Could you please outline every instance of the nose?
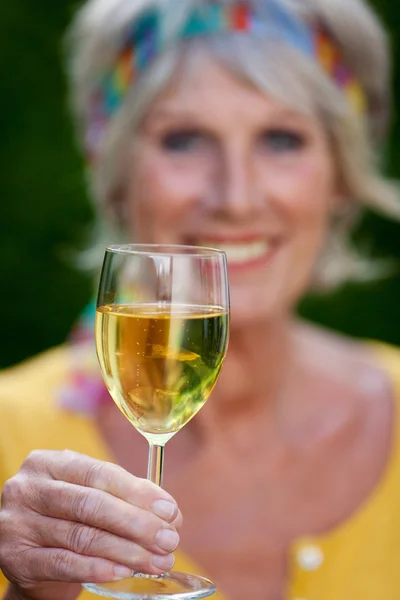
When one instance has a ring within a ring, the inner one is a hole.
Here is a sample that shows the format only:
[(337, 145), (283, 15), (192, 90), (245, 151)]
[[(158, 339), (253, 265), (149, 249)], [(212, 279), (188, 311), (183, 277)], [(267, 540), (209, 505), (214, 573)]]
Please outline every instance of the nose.
[(230, 148), (223, 153), (220, 161), (217, 178), (217, 207), (219, 212), (232, 219), (241, 220), (252, 217), (259, 207), (261, 199), (257, 189), (257, 185), (254, 175), (251, 157), (243, 148)]

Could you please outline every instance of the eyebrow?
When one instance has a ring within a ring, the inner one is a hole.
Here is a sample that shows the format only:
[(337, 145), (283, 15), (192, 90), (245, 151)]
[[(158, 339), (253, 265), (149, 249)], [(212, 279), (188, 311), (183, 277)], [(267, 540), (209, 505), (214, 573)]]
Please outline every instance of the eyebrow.
[(185, 120), (198, 120), (198, 114), (192, 112), (186, 108), (182, 109), (177, 107), (175, 108), (169, 107), (171, 108), (159, 108), (149, 112), (145, 120), (151, 119), (152, 120), (176, 119)]
[[(155, 122), (167, 120), (177, 121), (191, 123), (200, 125), (204, 124), (202, 118), (199, 119), (199, 113), (190, 111), (187, 107), (180, 107), (167, 106), (154, 109), (148, 113), (143, 122), (144, 127)], [(307, 116), (300, 113), (289, 107), (279, 107), (268, 115), (265, 115), (265, 119), (273, 121), (286, 120), (294, 122), (294, 124), (301, 124), (308, 120)]]

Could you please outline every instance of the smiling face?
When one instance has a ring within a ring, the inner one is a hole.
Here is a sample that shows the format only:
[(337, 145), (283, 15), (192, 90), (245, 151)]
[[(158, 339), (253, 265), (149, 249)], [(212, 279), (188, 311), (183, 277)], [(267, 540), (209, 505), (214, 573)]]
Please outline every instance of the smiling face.
[(209, 60), (187, 79), (178, 80), (150, 108), (139, 132), (129, 167), (131, 175), (126, 196), (129, 232), (136, 242), (203, 245), (225, 249), (228, 259), (233, 323), (237, 325), (265, 319), (275, 319), (288, 312), (307, 288), (317, 258), (325, 239), (335, 191), (335, 167), (327, 135), (319, 121), (296, 113), (252, 87), (245, 84), (220, 66)]

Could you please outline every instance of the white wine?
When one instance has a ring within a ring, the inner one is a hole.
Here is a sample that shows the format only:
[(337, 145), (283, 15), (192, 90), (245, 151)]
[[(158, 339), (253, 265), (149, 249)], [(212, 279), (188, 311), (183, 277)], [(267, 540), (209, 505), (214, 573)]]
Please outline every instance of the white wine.
[(207, 400), (214, 386), (222, 366), (228, 344), (229, 316), (225, 309), (213, 306), (139, 304), (135, 305), (109, 305), (98, 308), (96, 315), (96, 347), (102, 373), (111, 396), (127, 418), (148, 440), (160, 436), (166, 441), (178, 431), (197, 413)]

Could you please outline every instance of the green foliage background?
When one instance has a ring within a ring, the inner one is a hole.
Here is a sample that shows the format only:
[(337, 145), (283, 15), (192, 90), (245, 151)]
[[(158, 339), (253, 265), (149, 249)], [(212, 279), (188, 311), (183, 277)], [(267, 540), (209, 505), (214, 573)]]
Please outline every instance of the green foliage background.
[[(81, 157), (75, 145), (66, 100), (66, 83), (63, 71), (62, 36), (76, 6), (71, 0), (13, 0), (2, 5), (0, 17), (0, 277), (2, 308), (0, 312), (0, 367), (6, 367), (64, 340), (75, 320), (92, 295), (95, 284), (88, 275), (75, 268), (71, 257), (84, 246), (93, 218), (93, 212), (86, 192)], [(366, 285), (348, 286), (326, 297), (309, 297), (302, 303), (301, 312), (311, 319), (356, 336), (381, 339), (400, 345), (400, 278), (395, 274), (388, 279)], [(368, 214), (358, 234), (359, 240), (373, 244), (379, 256), (400, 258), (400, 225)], [(394, 120), (390, 145), (385, 161), (387, 172), (400, 179), (400, 123)], [(393, 32), (400, 31), (400, 11), (394, 0), (376, 0), (375, 5)], [(396, 38), (393, 34), (395, 106), (400, 106), (400, 52)]]

